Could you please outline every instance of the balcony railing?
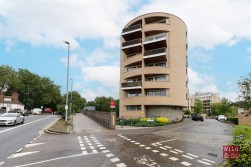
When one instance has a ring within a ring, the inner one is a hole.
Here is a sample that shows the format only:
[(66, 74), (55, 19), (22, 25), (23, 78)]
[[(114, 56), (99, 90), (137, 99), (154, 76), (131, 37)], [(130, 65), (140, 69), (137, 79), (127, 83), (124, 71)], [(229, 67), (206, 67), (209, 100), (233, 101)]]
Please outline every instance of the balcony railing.
[(164, 47), (162, 48), (160, 48), (147, 51), (144, 52), (144, 56), (148, 56), (162, 53), (166, 53), (166, 48)]
[(129, 82), (123, 83), (121, 84), (121, 88), (134, 87), (141, 87), (142, 86), (142, 82), (140, 81), (136, 81), (138, 82)]
[(139, 37), (138, 39), (127, 41), (123, 43), (122, 44), (122, 48), (125, 47), (132, 45), (139, 44), (141, 44), (141, 40), (142, 41)]
[(146, 38), (144, 43), (149, 43), (147, 42), (159, 40), (166, 39), (166, 33), (161, 33), (159, 34), (150, 36), (146, 37)]
[(125, 33), (135, 30), (143, 28), (142, 27), (142, 25), (141, 24), (137, 24), (132, 26), (131, 26), (123, 29), (122, 32), (122, 34)]

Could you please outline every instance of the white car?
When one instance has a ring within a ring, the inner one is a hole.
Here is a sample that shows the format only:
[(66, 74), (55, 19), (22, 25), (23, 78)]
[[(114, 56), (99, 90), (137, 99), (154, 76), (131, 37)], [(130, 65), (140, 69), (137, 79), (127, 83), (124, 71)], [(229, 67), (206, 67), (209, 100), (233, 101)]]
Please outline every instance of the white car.
[(14, 125), (18, 124), (22, 123), (20, 124), (24, 123), (25, 119), (24, 116), (19, 113), (5, 113), (1, 115), (0, 118), (0, 125)]
[(218, 121), (223, 121), (227, 120), (225, 115), (220, 115), (217, 117)]

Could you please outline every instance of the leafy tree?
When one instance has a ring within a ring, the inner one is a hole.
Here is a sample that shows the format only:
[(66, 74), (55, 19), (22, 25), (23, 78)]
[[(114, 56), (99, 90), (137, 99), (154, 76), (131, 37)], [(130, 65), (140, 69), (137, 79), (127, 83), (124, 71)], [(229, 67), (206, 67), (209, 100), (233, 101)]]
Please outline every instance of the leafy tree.
[(0, 66), (0, 92), (5, 92), (6, 95), (10, 95), (15, 91), (17, 91), (17, 85), (19, 84), (18, 81), (17, 75), (14, 69), (8, 66)]
[(95, 101), (88, 101), (86, 104), (86, 106), (96, 106), (96, 105)]
[(113, 99), (112, 97), (108, 97), (108, 98), (103, 96), (101, 97), (96, 97), (94, 101), (95, 101), (96, 106), (94, 107), (96, 107), (96, 111), (110, 112), (111, 110), (110, 105), (110, 101), (114, 100)]
[(201, 100), (197, 99), (195, 99), (195, 104), (193, 108), (194, 112), (198, 114), (201, 114), (203, 111), (203, 102)]
[(211, 106), (211, 108), (213, 115), (227, 115), (229, 117), (235, 117), (237, 114), (237, 109), (230, 100), (229, 100), (225, 98), (223, 98), (220, 102), (216, 103), (213, 103)]
[(241, 95), (240, 96), (244, 101), (242, 105), (246, 107), (245, 108), (249, 109), (247, 108), (251, 107), (251, 73), (249, 73), (247, 77), (243, 77), (238, 81), (238, 85), (240, 90)]
[[(82, 110), (86, 104), (86, 99), (82, 97), (81, 96), (78, 92), (74, 91), (72, 93), (72, 113), (73, 111), (77, 112), (81, 112), (79, 111)], [(71, 92), (69, 92), (68, 99), (68, 103), (69, 101), (68, 105), (70, 108), (71, 96)], [(66, 93), (63, 97), (62, 95), (62, 100), (64, 104), (65, 107), (65, 105)], [(60, 105), (59, 107), (61, 107)]]

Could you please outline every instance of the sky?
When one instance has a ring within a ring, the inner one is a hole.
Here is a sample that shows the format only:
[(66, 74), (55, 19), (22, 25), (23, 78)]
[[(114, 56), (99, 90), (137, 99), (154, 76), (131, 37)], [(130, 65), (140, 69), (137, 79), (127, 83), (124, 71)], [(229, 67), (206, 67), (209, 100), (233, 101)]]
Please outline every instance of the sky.
[(251, 0), (245, 0), (127, 0), (16, 0), (0, 0), (0, 65), (7, 65), (17, 70), (20, 68), (25, 69), (42, 77), (48, 77), (57, 85), (61, 87), (61, 93), (66, 94), (67, 67), (68, 45), (62, 41), (66, 41), (70, 42), (70, 53), (69, 78), (74, 82), (69, 81), (69, 92), (72, 84), (72, 89), (78, 92), (89, 101), (101, 96), (119, 98), (120, 35), (122, 30), (127, 23), (136, 17), (146, 13), (157, 12), (161, 12), (170, 13), (179, 17), (186, 23), (188, 30), (188, 64), (189, 90), (190, 94), (197, 92), (212, 92), (219, 93), (221, 98), (224, 97), (233, 101), (237, 100), (240, 91), (237, 84), (237, 81), (251, 72)]

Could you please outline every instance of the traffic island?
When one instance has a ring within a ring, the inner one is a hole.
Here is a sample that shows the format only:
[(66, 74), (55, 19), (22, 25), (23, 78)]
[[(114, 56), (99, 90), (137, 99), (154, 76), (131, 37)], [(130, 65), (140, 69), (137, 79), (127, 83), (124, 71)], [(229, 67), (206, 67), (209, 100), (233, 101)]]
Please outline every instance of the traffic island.
[(54, 124), (45, 130), (46, 133), (55, 134), (70, 134), (71, 132), (72, 126), (71, 121), (64, 122), (66, 121), (63, 119), (58, 119)]

